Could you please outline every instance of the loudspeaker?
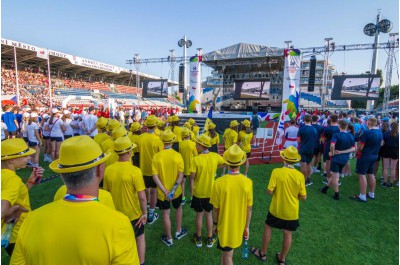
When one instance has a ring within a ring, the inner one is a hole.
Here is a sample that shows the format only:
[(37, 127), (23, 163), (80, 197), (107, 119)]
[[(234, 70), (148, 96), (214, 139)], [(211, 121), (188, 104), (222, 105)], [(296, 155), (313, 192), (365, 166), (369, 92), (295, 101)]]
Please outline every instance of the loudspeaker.
[(179, 67), (179, 93), (183, 93), (184, 91), (184, 68), (183, 64), (180, 64)]
[(314, 56), (312, 56), (310, 60), (309, 76), (308, 81), (308, 92), (314, 92), (315, 79), (316, 63), (316, 57)]

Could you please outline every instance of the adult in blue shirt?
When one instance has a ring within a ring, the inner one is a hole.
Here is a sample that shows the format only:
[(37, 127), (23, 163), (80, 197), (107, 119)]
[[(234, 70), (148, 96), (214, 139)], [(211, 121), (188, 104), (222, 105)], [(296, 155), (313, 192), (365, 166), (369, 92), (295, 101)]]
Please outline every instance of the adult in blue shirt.
[(343, 169), (348, 162), (350, 153), (355, 151), (355, 143), (353, 135), (347, 131), (348, 123), (344, 120), (339, 120), (339, 126), (340, 132), (334, 134), (331, 140), (330, 149), (330, 154), (332, 157), (330, 165), (330, 171), (332, 172), (332, 176), (329, 180), (327, 185), (320, 190), (325, 194), (332, 185), (335, 193), (333, 197), (335, 200), (339, 200), (339, 176), (342, 172)]
[[(323, 147), (321, 141), (321, 136), (323, 128), (320, 124), (317, 123), (319, 118), (317, 115), (313, 115), (315, 116), (312, 116), (312, 126), (316, 129), (317, 133), (317, 137), (315, 139), (314, 154), (313, 152), (314, 158), (313, 163), (313, 167), (312, 169), (313, 173), (317, 173), (320, 172), (321, 168), (321, 155), (323, 151)], [(318, 165), (318, 169), (317, 167)]]
[[(377, 119), (372, 117), (367, 120), (367, 124), (368, 130), (363, 133), (360, 139), (360, 143), (356, 151), (357, 155), (356, 172), (359, 177), (360, 190), (360, 194), (350, 197), (354, 200), (360, 202), (367, 202), (367, 197), (370, 199), (375, 199), (374, 190), (375, 192), (376, 182), (374, 172), (375, 163), (378, 157), (378, 155), (382, 142), (383, 137), (381, 131), (377, 126)], [(369, 191), (367, 195), (367, 183), (369, 187)], [(368, 184), (367, 182), (366, 175), (368, 175)]]
[(301, 171), (305, 177), (305, 185), (308, 186), (313, 184), (311, 180), (312, 169), (311, 164), (312, 159), (314, 150), (315, 143), (315, 139), (317, 136), (317, 132), (315, 128), (311, 124), (312, 119), (311, 115), (306, 114), (304, 118), (304, 126), (299, 129), (297, 136), (298, 145), (299, 153), (301, 156)]
[[(396, 173), (396, 168), (399, 157), (399, 124), (395, 122), (390, 125), (391, 128), (390, 131), (384, 133), (383, 138), (384, 144), (382, 149), (383, 165), (383, 181), (382, 186), (392, 188), (394, 181), (398, 180), (398, 176)], [(391, 173), (390, 181), (391, 182), (387, 183), (388, 175), (389, 169)]]
[(337, 123), (338, 121), (338, 115), (334, 114), (330, 116), (330, 126), (327, 126), (323, 131), (323, 136), (322, 136), (324, 143), (324, 151), (323, 155), (325, 163), (325, 171), (326, 173), (327, 179), (322, 182), (326, 185), (331, 176), (330, 169), (330, 154), (329, 156), (331, 140), (334, 134), (340, 131)]
[(18, 128), (19, 128), (17, 120), (15, 115), (12, 110), (13, 107), (11, 105), (7, 105), (4, 109), (5, 112), (4, 113), (2, 116), (2, 121), (7, 125), (8, 131), (11, 137), (11, 138), (15, 138), (17, 133)]

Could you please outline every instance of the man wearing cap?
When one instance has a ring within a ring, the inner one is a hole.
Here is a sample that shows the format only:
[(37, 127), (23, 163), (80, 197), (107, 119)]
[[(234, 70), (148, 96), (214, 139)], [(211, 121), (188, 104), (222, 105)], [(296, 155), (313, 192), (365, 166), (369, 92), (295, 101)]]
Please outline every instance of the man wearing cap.
[(132, 151), (134, 155), (132, 158), (132, 164), (138, 167), (140, 166), (140, 154), (137, 147), (138, 143), (139, 136), (140, 136), (142, 132), (141, 131), (143, 126), (138, 122), (133, 122), (130, 127), (130, 132), (128, 135), (128, 136), (132, 143), (134, 143), (136, 146)]
[(105, 170), (104, 177), (104, 189), (109, 191), (111, 193), (117, 211), (121, 212), (127, 216), (130, 221), (135, 234), (139, 257), (140, 264), (144, 264), (145, 260), (145, 241), (144, 226), (147, 220), (147, 204), (144, 183), (141, 170), (131, 164), (131, 157), (136, 144), (132, 143), (128, 137), (120, 137), (115, 140), (114, 145), (114, 152), (119, 156), (119, 160)]
[(291, 245), (292, 237), (292, 232), (297, 230), (299, 226), (299, 200), (307, 200), (306, 192), (303, 174), (294, 168), (294, 164), (300, 161), (301, 157), (295, 147), (291, 146), (280, 152), (280, 154), (283, 159), (285, 165), (281, 168), (277, 168), (272, 171), (271, 177), (268, 185), (267, 192), (268, 195), (272, 195), (272, 199), (266, 221), (264, 227), (264, 232), (261, 249), (257, 249), (252, 246), (251, 252), (260, 260), (266, 262), (266, 254), (270, 241), (273, 228), (283, 229), (283, 238), (282, 251), (276, 254), (276, 258), (279, 264), (284, 264)]
[(140, 154), (140, 168), (142, 171), (143, 176), (145, 185), (147, 190), (147, 198), (150, 205), (147, 222), (150, 224), (154, 223), (158, 219), (158, 215), (159, 214), (155, 213), (155, 209), (157, 201), (157, 184), (153, 179), (152, 164), (154, 155), (159, 152), (164, 148), (163, 144), (160, 138), (153, 133), (158, 122), (158, 119), (153, 115), (149, 115), (144, 122), (144, 124), (147, 128), (147, 132), (140, 135), (138, 139), (138, 150)]
[(83, 119), (82, 127), (85, 132), (86, 135), (89, 135), (92, 139), (98, 133), (96, 123), (98, 119), (98, 118), (95, 114), (94, 115), (95, 111), (94, 107), (89, 107), (88, 113)]
[(2, 231), (7, 223), (14, 222), (14, 225), (8, 247), (4, 248), (10, 257), (13, 251), (19, 230), (26, 217), (26, 212), (31, 211), (29, 196), (28, 192), (36, 182), (37, 178), (41, 176), (44, 172), (39, 168), (34, 168), (26, 184), (25, 185), (16, 173), (16, 169), (25, 168), (30, 155), (35, 154), (35, 150), (29, 148), (23, 139), (19, 138), (13, 138), (1, 142), (1, 209)]
[(221, 156), (216, 153), (208, 151), (211, 146), (211, 138), (202, 133), (196, 140), (196, 148), (199, 155), (193, 158), (190, 168), (190, 185), (191, 193), (193, 196), (191, 204), (191, 208), (193, 208), (196, 213), (196, 233), (193, 234), (194, 241), (197, 247), (202, 247), (202, 236), (201, 238), (203, 214), (206, 218), (207, 236), (207, 247), (210, 248), (215, 244), (216, 237), (213, 233), (213, 226), (212, 211), (213, 207), (210, 202), (211, 192), (214, 185), (214, 181), (217, 169), (219, 166), (223, 166), (225, 162)]
[[(224, 132), (223, 136), (223, 140), (225, 151), (238, 142), (238, 135), (237, 130), (239, 123), (235, 120), (234, 120), (230, 122), (230, 128), (227, 128)], [(225, 168), (223, 168), (222, 173), (223, 176), (225, 173)]]
[[(25, 220), (20, 230), (10, 264), (55, 264), (59, 265), (68, 264), (139, 264), (136, 244), (131, 224), (126, 216), (119, 212), (111, 209), (98, 201), (99, 184), (103, 177), (104, 171), (104, 162), (109, 158), (109, 154), (104, 154), (99, 146), (88, 136), (78, 136), (67, 139), (62, 143), (60, 151), (60, 158), (52, 162), (49, 167), (55, 172), (60, 174), (67, 187), (67, 193), (63, 200), (59, 200), (45, 205), (32, 212)], [(62, 248), (56, 241), (61, 242)]]
[(188, 128), (184, 127), (182, 130), (182, 136), (183, 140), (182, 141), (179, 145), (179, 153), (181, 154), (184, 161), (184, 176), (181, 184), (182, 188), (182, 202), (183, 206), (186, 202), (185, 191), (185, 186), (186, 180), (190, 175), (190, 168), (193, 157), (197, 156), (198, 154), (196, 147), (196, 145), (190, 138), (193, 132)]
[(213, 214), (214, 232), (218, 234), (218, 248), (223, 252), (221, 258), (221, 265), (233, 264), (232, 258), (234, 249), (239, 247), (242, 243), (243, 238), (249, 239), (249, 228), (252, 210), (253, 200), (253, 192), (252, 181), (239, 173), (240, 167), (246, 160), (246, 153), (235, 144), (225, 151), (223, 158), (229, 169), (228, 174), (216, 179), (211, 194), (210, 203), (214, 206)]
[(183, 178), (184, 162), (181, 154), (172, 149), (172, 144), (175, 142), (176, 136), (171, 130), (166, 130), (162, 135), (162, 140), (164, 144), (164, 150), (161, 151), (155, 154), (152, 163), (152, 170), (154, 182), (157, 184), (157, 203), (162, 213), (165, 234), (162, 235), (161, 239), (167, 246), (171, 246), (173, 243), (171, 232), (170, 209), (171, 202), (175, 211), (176, 231), (175, 238), (179, 240), (187, 234), (187, 230), (182, 227), (182, 194), (181, 183)]

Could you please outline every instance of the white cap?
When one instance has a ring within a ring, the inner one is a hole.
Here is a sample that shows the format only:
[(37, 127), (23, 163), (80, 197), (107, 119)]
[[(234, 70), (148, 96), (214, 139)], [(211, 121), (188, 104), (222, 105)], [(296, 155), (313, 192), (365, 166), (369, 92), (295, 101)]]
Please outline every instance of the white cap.
[(30, 117), (33, 118), (38, 117), (38, 114), (36, 112), (32, 112), (34, 113), (31, 113)]
[(24, 112), (26, 113), (23, 113), (23, 118), (31, 117), (29, 116), (31, 115), (27, 112)]
[(44, 119), (48, 119), (50, 116), (47, 114), (45, 114), (41, 117)]
[(52, 111), (53, 115), (54, 114), (61, 112), (56, 108), (53, 108)]
[(70, 111), (68, 110), (64, 110), (63, 113), (65, 115), (70, 114)]

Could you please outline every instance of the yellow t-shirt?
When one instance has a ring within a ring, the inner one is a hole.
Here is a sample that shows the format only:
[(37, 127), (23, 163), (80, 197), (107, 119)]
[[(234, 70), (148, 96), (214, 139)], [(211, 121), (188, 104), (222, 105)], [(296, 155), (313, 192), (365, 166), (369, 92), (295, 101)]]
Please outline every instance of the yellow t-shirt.
[(123, 213), (128, 217), (130, 221), (137, 219), (142, 215), (140, 204), (138, 197), (138, 192), (145, 190), (145, 186), (143, 178), (142, 173), (138, 167), (131, 165), (131, 162), (120, 162), (118, 161), (109, 167), (105, 170), (104, 179), (104, 189), (109, 191), (113, 198), (116, 209), (117, 210)]
[(233, 143), (237, 143), (238, 139), (238, 133), (236, 131), (229, 128), (227, 128), (224, 132), (223, 137), (225, 140), (225, 149), (227, 149), (233, 145)]
[(252, 181), (241, 174), (235, 175), (228, 174), (219, 178), (215, 181), (210, 200), (210, 202), (214, 207), (219, 209), (218, 224), (217, 223), (218, 236), (220, 244), (223, 247), (237, 248), (242, 244), (243, 234), (246, 225), (247, 213), (247, 208), (253, 205), (253, 192)]
[(197, 148), (196, 150), (196, 145), (193, 141), (189, 140), (183, 140), (179, 145), (179, 152), (182, 156), (184, 163), (184, 175), (190, 175), (190, 168), (191, 162), (193, 158), (194, 157), (198, 155)]
[(193, 158), (190, 169), (190, 173), (195, 173), (194, 186), (193, 195), (198, 198), (210, 198), (212, 190), (214, 183), (215, 175), (218, 166), (222, 165), (225, 163), (222, 157), (216, 153), (210, 152), (206, 154), (201, 154)]
[(110, 158), (105, 161), (105, 168), (107, 168), (119, 160), (119, 156), (113, 151), (111, 151)]
[[(132, 133), (128, 135), (129, 138), (131, 142), (137, 145), (138, 145), (138, 140), (140, 135), (134, 134)], [(138, 147), (135, 147), (132, 151), (134, 152), (132, 153), (137, 153), (139, 152)]]
[(173, 132), (176, 136), (175, 143), (178, 142), (180, 143), (182, 140), (182, 128), (178, 126), (174, 126)]
[[(100, 203), (105, 205), (115, 210), (115, 208), (112, 196), (111, 195), (108, 191), (101, 189), (99, 189), (98, 198)], [(66, 185), (62, 185), (57, 191), (54, 196), (54, 197), (53, 201), (61, 200), (65, 197), (67, 190), (67, 189)]]
[(216, 132), (214, 137), (212, 138), (211, 134), (208, 130), (205, 134), (211, 138), (211, 145), (215, 145), (220, 143), (220, 140), (219, 133)]
[(282, 168), (277, 168), (272, 171), (271, 177), (268, 186), (268, 190), (272, 191), (273, 193), (272, 199), (269, 210), (272, 215), (278, 218), (285, 220), (299, 220), (299, 202), (298, 195), (306, 195), (305, 183), (303, 174), (297, 170), (285, 167)]
[(154, 134), (158, 136), (161, 136), (161, 130), (157, 129), (159, 128), (157, 126), (154, 130)]
[(196, 138), (197, 138), (194, 133), (195, 132), (191, 132), (190, 135), (190, 140), (194, 142), (196, 142)]
[(101, 143), (101, 148), (104, 153), (108, 152), (112, 152), (114, 149), (114, 143), (111, 137), (110, 137), (106, 139)]
[(140, 135), (138, 141), (138, 148), (140, 155), (140, 168), (144, 176), (149, 177), (153, 175), (152, 172), (152, 164), (153, 156), (157, 153), (163, 150), (164, 146), (160, 138), (153, 133), (147, 133), (147, 132)]
[(40, 207), (28, 215), (20, 230), (10, 264), (14, 265), (25, 264), (52, 264), (63, 265), (78, 264), (93, 265), (126, 264), (139, 264), (136, 242), (131, 224), (126, 216), (96, 201), (82, 202), (74, 202), (59, 200)]
[(105, 140), (110, 138), (110, 136), (108, 134), (104, 133), (99, 133), (95, 135), (94, 138), (93, 138), (96, 143), (101, 147), (102, 142), (105, 141)]
[(196, 125), (194, 127), (193, 125), (192, 131), (195, 135), (195, 137), (197, 137), (200, 130), (200, 127)]
[[(26, 186), (14, 171), (7, 169), (1, 169), (1, 200), (9, 201), (11, 206), (17, 204), (30, 211), (31, 211), (29, 196), (28, 190)], [(26, 217), (27, 213), (22, 213), (17, 222), (14, 226), (11, 234), (10, 243), (15, 243), (17, 238), (18, 232), (20, 228)], [(4, 220), (2, 218), (2, 231), (4, 230), (5, 226)]]
[(241, 148), (244, 152), (249, 153), (251, 152), (251, 142), (253, 135), (253, 133), (247, 133), (243, 131), (240, 131), (239, 134), (238, 139), (239, 137), (239, 141), (241, 144)]
[[(183, 173), (184, 169), (184, 162), (181, 154), (172, 149), (166, 149), (154, 155), (152, 166), (152, 174), (157, 175), (163, 185), (167, 190), (171, 191), (178, 178), (178, 171)], [(157, 198), (162, 201), (166, 200), (165, 195), (159, 187), (157, 189), (158, 193)], [(174, 199), (180, 196), (182, 192), (180, 184), (174, 194)]]

